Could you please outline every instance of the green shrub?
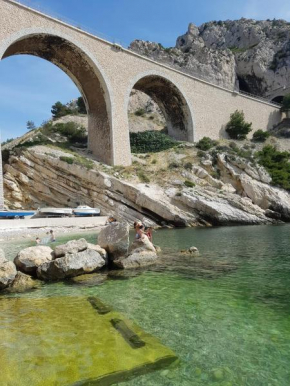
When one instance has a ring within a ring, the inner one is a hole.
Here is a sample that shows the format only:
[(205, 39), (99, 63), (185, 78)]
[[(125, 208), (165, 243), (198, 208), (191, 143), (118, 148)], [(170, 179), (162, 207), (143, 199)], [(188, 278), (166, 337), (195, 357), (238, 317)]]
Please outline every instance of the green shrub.
[(145, 131), (147, 132), (130, 133), (130, 137), (131, 151), (135, 153), (160, 152), (174, 147), (178, 145), (178, 142), (174, 140), (166, 135), (160, 132), (156, 131)]
[(235, 142), (231, 142), (230, 141), (229, 146), (232, 150), (237, 151), (239, 150), (239, 148)]
[(148, 183), (150, 183), (150, 179), (145, 175), (143, 171), (139, 171), (137, 174), (137, 175), (141, 182)]
[(247, 135), (251, 130), (252, 123), (249, 123), (245, 122), (244, 116), (244, 112), (236, 110), (235, 112), (230, 115), (230, 120), (227, 124), (226, 127), (226, 131), (231, 139), (245, 139)]
[(195, 183), (191, 181), (187, 180), (185, 180), (184, 183), (185, 186), (191, 188), (195, 187)]
[(261, 151), (256, 154), (259, 164), (265, 167), (269, 173), (272, 179), (272, 184), (279, 187), (283, 188), (290, 191), (290, 162), (289, 164), (290, 157), (290, 153), (286, 151), (282, 152), (279, 151), (274, 147), (270, 145), (266, 145)]
[(156, 158), (155, 160), (154, 158), (151, 162), (151, 164), (156, 164), (157, 162)]
[(179, 167), (179, 164), (177, 162), (173, 161), (174, 162), (169, 163), (168, 168), (171, 169), (175, 169)]
[(73, 164), (74, 163), (74, 159), (73, 157), (61, 156), (60, 155), (60, 160), (69, 164)]
[(85, 104), (83, 97), (79, 97), (77, 100), (77, 108), (79, 113), (82, 114), (87, 114), (87, 112)]
[(59, 118), (67, 115), (72, 114), (72, 113), (71, 109), (67, 106), (58, 101), (52, 107), (51, 112), (53, 116), (54, 119)]
[(200, 149), (201, 150), (206, 151), (217, 145), (218, 143), (217, 141), (213, 140), (208, 137), (203, 137), (198, 143), (197, 141), (196, 147)]
[(188, 170), (191, 170), (193, 166), (194, 165), (190, 162), (188, 162), (184, 164), (184, 168)]
[(253, 135), (253, 140), (257, 142), (265, 142), (266, 140), (270, 135), (270, 133), (266, 131), (264, 131), (260, 129), (260, 130), (255, 131)]
[(74, 122), (69, 122), (65, 123), (58, 123), (53, 126), (53, 130), (65, 136), (72, 142), (86, 142), (87, 138), (87, 134), (85, 128), (80, 126)]
[(282, 102), (281, 111), (284, 112), (290, 110), (290, 94), (286, 94), (283, 98)]
[(14, 139), (15, 138), (11, 138), (7, 139), (0, 144), (3, 146), (4, 146), (4, 145), (9, 143), (13, 141)]
[(147, 112), (143, 109), (141, 108), (137, 110), (136, 109), (135, 114), (137, 116), (144, 116), (146, 113)]

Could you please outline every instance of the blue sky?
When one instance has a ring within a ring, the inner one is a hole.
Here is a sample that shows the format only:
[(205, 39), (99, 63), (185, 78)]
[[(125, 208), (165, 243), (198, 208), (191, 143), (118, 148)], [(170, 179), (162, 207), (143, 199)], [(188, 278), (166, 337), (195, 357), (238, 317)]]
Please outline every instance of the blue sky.
[[(142, 0), (32, 0), (25, 1), (32, 6), (39, 7), (51, 14), (55, 14), (74, 21), (77, 25), (89, 28), (97, 34), (106, 36), (111, 40), (120, 41), (126, 47), (134, 38), (159, 42), (166, 46), (174, 46), (177, 37), (186, 32), (189, 21), (199, 25), (207, 21), (215, 20), (238, 19), (242, 17), (258, 19), (265, 19), (282, 18), (290, 21), (290, 9), (289, 0), (280, 0), (278, 4), (272, 0), (158, 0), (152, 1)], [(23, 134), (26, 130), (26, 121), (33, 120), (38, 126), (45, 120), (50, 118), (50, 111), (52, 104), (59, 100), (65, 103), (79, 96), (79, 92), (67, 75), (50, 63), (35, 57), (23, 55), (8, 58), (0, 62), (0, 128), (2, 132), (2, 140)]]

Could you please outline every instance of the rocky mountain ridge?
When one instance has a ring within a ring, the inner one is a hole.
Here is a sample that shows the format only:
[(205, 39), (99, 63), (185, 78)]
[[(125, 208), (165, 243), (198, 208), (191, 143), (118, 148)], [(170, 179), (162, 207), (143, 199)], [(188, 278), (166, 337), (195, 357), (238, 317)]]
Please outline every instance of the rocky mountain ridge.
[(238, 89), (258, 95), (268, 97), (273, 91), (285, 87), (290, 87), (290, 23), (284, 20), (270, 20), (260, 21), (243, 18), (239, 20), (214, 21), (205, 23), (198, 27), (190, 23), (187, 32), (183, 35), (177, 38), (175, 47), (165, 49), (161, 44), (136, 40), (131, 43), (130, 49), (191, 74), (197, 76), (229, 89)]

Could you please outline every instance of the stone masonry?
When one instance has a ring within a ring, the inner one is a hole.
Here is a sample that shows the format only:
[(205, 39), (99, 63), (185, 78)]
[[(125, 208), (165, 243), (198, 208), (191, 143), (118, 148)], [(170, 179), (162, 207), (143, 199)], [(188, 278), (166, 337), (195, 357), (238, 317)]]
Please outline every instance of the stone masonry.
[(77, 85), (86, 103), (89, 118), (88, 147), (100, 161), (113, 165), (131, 165), (128, 116), (128, 105), (130, 93), (134, 89), (142, 91), (149, 95), (159, 106), (164, 115), (169, 133), (178, 140), (196, 141), (205, 136), (216, 139), (224, 135), (225, 126), (231, 114), (237, 109), (244, 111), (246, 120), (253, 123), (253, 129), (270, 129), (281, 120), (281, 113), (276, 105), (234, 92), (186, 74), (92, 35), (86, 32), (20, 4), (12, 0), (0, 0), (0, 59), (19, 54), (31, 54), (50, 61), (65, 71)]

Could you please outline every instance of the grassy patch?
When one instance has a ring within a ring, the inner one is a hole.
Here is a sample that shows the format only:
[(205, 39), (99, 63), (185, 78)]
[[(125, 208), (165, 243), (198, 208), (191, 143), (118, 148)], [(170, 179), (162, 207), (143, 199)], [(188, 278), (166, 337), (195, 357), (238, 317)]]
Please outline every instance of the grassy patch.
[(150, 183), (150, 179), (148, 177), (143, 171), (139, 171), (137, 174), (138, 177), (141, 182), (146, 183)]
[(191, 188), (195, 187), (195, 183), (191, 181), (187, 180), (185, 180), (184, 183), (185, 186)]

